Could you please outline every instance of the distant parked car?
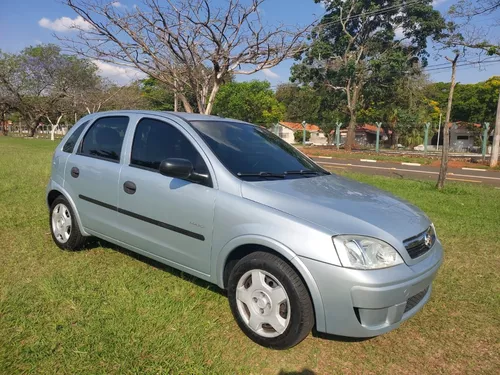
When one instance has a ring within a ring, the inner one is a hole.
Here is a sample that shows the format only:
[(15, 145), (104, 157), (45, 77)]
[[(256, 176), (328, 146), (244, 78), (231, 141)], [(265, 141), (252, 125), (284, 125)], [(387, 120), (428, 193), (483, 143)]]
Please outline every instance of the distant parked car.
[(416, 151), (424, 151), (425, 149), (424, 145), (422, 143), (421, 145), (415, 146), (413, 149)]
[(258, 344), (277, 349), (289, 348), (304, 339), (315, 325), (318, 332), (355, 337), (372, 337), (394, 329), (421, 309), (430, 297), (432, 282), (442, 261), (442, 248), (430, 219), (416, 207), (378, 189), (330, 173), (280, 138), (263, 128), (239, 121), (204, 115), (141, 111), (118, 111), (87, 115), (74, 126), (56, 149), (52, 161), (52, 173), (47, 189), (50, 228), (54, 242), (62, 249), (79, 249), (91, 234), (213, 283), (227, 290), (230, 308), (241, 330)]

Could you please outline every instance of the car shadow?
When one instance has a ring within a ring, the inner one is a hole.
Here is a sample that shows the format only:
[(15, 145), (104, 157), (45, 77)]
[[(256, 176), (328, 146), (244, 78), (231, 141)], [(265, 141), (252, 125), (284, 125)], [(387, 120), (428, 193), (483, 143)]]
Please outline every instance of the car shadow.
[(313, 337), (318, 338), (325, 340), (341, 342), (362, 342), (367, 341), (374, 338), (375, 337), (349, 337), (319, 332), (318, 332), (315, 327), (312, 332)]
[(216, 293), (227, 297), (227, 294), (225, 290), (212, 283), (208, 282), (179, 270), (164, 264), (160, 262), (137, 253), (124, 248), (120, 246), (104, 240), (94, 237), (90, 237), (81, 250), (83, 251), (90, 250), (101, 247), (108, 248), (119, 252), (127, 256), (131, 257), (158, 269), (164, 271), (198, 286)]

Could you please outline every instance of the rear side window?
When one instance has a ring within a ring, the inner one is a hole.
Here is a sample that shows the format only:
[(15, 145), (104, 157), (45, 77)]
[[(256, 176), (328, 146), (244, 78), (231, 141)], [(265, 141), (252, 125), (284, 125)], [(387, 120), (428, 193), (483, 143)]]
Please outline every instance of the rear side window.
[(69, 137), (65, 144), (64, 145), (62, 150), (68, 153), (72, 153), (75, 145), (79, 137), (89, 121), (86, 121), (77, 127)]
[(195, 172), (203, 174), (208, 174), (208, 169), (202, 157), (187, 138), (176, 128), (162, 121), (151, 119), (143, 119), (138, 124), (136, 128), (132, 149), (130, 165), (154, 170), (158, 170), (161, 162), (162, 161), (169, 158), (180, 158), (189, 160), (193, 165)]
[(104, 117), (97, 120), (93, 123), (83, 139), (79, 154), (83, 155), (117, 162), (119, 161), (123, 142), (128, 124), (130, 118), (123, 116), (117, 116), (115, 117)]

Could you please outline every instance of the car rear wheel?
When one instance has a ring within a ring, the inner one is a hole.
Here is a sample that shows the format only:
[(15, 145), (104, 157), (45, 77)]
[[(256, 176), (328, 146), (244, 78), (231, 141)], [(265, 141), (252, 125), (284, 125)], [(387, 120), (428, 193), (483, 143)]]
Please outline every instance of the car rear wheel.
[(63, 196), (58, 196), (53, 202), (51, 206), (49, 219), (52, 237), (57, 246), (65, 250), (76, 250), (81, 248), (85, 242), (85, 238), (81, 233), (77, 221), (70, 204)]
[(312, 303), (306, 287), (296, 271), (284, 260), (272, 254), (264, 252), (254, 252), (241, 259), (234, 267), (230, 275), (228, 285), (228, 294), (231, 310), (239, 326), (247, 336), (255, 342), (263, 346), (276, 349), (287, 349), (299, 343), (308, 335), (314, 324), (314, 315)]

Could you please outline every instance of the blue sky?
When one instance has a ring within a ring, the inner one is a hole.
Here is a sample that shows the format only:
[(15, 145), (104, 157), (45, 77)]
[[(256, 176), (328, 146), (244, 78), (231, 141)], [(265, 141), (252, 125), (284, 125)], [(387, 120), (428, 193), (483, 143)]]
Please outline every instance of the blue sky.
[[(72, 32), (65, 31), (65, 26), (74, 21), (75, 15), (69, 7), (63, 5), (57, 0), (5, 0), (0, 15), (0, 49), (9, 52), (17, 52), (27, 46), (41, 43), (58, 42), (53, 36), (54, 29), (67, 34)], [(312, 22), (323, 14), (324, 10), (320, 5), (311, 0), (269, 0), (262, 5), (261, 15), (263, 19), (270, 24), (281, 22), (288, 24), (306, 24)], [(458, 67), (457, 80), (463, 83), (472, 83), (485, 80), (494, 75), (500, 75), (500, 62), (479, 68), (472, 66)], [(288, 82), (289, 72), (293, 61), (288, 60), (266, 72), (260, 72), (250, 76), (239, 77), (239, 80), (254, 79), (268, 79), (273, 86), (283, 82)], [(99, 63), (101, 74), (121, 83), (136, 77), (137, 73), (127, 69)], [(450, 73), (448, 69), (443, 71), (429, 71), (431, 79), (435, 81), (448, 81)], [(435, 8), (444, 13), (456, 0), (435, 0)], [(428, 51), (431, 53), (430, 64), (439, 64), (443, 62), (443, 57), (439, 57), (430, 44)], [(139, 5), (141, 0), (124, 0), (117, 2), (117, 6), (133, 6), (136, 1)], [(500, 30), (493, 30), (494, 36), (500, 39)], [(483, 21), (491, 21), (491, 15)], [(219, 2), (224, 0), (215, 0)]]

